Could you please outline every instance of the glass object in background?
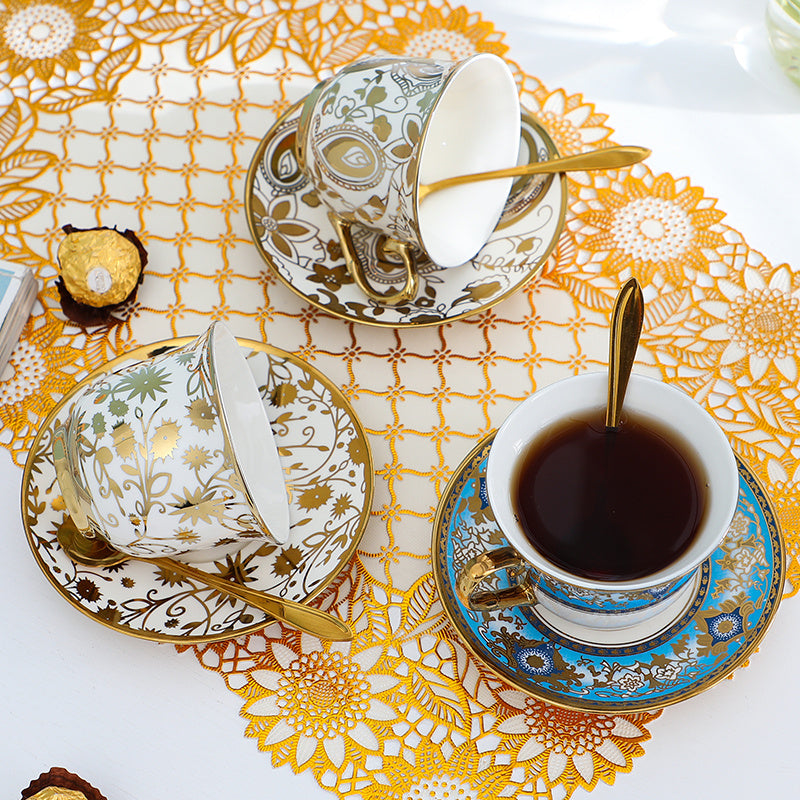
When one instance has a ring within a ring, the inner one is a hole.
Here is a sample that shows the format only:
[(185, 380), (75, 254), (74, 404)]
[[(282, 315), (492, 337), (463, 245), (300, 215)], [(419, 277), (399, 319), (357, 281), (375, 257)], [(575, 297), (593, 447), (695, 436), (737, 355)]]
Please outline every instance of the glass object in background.
[(767, 0), (766, 23), (771, 47), (775, 57), (786, 73), (796, 82), (800, 85), (800, 0)]

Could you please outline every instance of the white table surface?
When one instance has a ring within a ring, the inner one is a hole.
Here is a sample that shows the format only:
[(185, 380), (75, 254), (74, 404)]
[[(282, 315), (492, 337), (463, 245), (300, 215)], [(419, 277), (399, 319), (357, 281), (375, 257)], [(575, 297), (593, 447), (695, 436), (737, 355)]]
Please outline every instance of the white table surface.
[[(800, 269), (796, 184), (800, 174), (800, 89), (786, 79), (769, 57), (763, 25), (763, 0), (470, 0), (468, 5), (506, 33), (510, 57), (549, 87), (581, 94), (608, 118), (616, 141), (652, 147), (651, 170), (689, 177), (728, 214), (725, 221), (773, 263), (787, 262)], [(0, 536), (2, 685), (0, 707), (4, 743), (0, 752), (0, 795), (13, 799), (40, 772), (58, 764), (82, 775), (114, 800), (154, 800), (251, 797), (329, 798), (309, 774), (293, 775), (289, 768), (273, 769), (253, 740), (244, 738), (245, 721), (239, 717), (240, 698), (226, 688), (220, 676), (200, 667), (192, 653), (178, 654), (173, 646), (134, 639), (98, 625), (65, 603), (49, 586), (31, 556), (19, 515), (20, 472), (4, 449), (0, 453), (3, 527)], [(800, 661), (800, 597), (785, 602), (750, 665), (702, 695), (668, 709), (648, 727), (653, 736), (630, 774), (618, 774), (613, 786), (599, 784), (591, 797), (626, 799), (791, 797), (800, 783), (797, 724), (800, 719), (800, 682), (793, 676)]]

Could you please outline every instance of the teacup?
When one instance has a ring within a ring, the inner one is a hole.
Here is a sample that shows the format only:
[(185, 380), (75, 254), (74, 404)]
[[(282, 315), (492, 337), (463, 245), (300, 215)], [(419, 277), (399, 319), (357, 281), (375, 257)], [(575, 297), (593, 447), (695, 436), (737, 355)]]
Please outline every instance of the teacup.
[[(460, 62), (404, 57), (378, 57), (355, 62), (315, 88), (306, 99), (300, 117), (296, 141), (297, 162), (313, 184), (340, 239), (347, 267), (356, 283), (374, 301), (391, 304), (412, 300), (417, 291), (415, 250), (423, 251), (434, 264), (446, 268), (466, 263), (484, 246), (499, 220), (512, 183), (510, 178), (461, 185), (434, 192), (420, 204), (418, 186), (461, 174), (512, 167), (516, 164), (520, 135), (520, 110), (518, 93), (512, 73), (502, 58), (483, 52)], [(399, 260), (405, 281), (401, 289), (382, 292), (374, 290), (350, 232), (354, 223), (382, 233), (377, 269), (387, 253)]]
[[(619, 629), (647, 621), (684, 599), (701, 565), (721, 543), (735, 514), (738, 497), (738, 470), (729, 441), (711, 416), (687, 394), (664, 382), (637, 374), (631, 375), (624, 403), (620, 433), (605, 430), (604, 417), (608, 374), (601, 372), (567, 378), (537, 391), (518, 406), (502, 424), (491, 444), (486, 477), (487, 500), (497, 523), (511, 546), (479, 554), (464, 566), (456, 585), (461, 602), (477, 611), (531, 604), (567, 622), (595, 629)], [(512, 584), (499, 589), (486, 579), (506, 569)], [(641, 455), (634, 461), (614, 461), (627, 458), (632, 434)], [(622, 550), (627, 541), (612, 527), (628, 525), (629, 554)], [(622, 564), (629, 574), (611, 575), (609, 564)], [(554, 546), (548, 536), (548, 529), (558, 531)], [(613, 520), (604, 530), (604, 519)], [(587, 420), (594, 429), (583, 428)]]
[(84, 387), (74, 399), (65, 424), (55, 433), (54, 454), (58, 480), (67, 509), (80, 529), (101, 537), (120, 551), (136, 557), (170, 556), (197, 563), (221, 559), (255, 540), (285, 542), (289, 534), (288, 499), (279, 458), (266, 412), (254, 379), (235, 337), (218, 321), (189, 344), (101, 376)]

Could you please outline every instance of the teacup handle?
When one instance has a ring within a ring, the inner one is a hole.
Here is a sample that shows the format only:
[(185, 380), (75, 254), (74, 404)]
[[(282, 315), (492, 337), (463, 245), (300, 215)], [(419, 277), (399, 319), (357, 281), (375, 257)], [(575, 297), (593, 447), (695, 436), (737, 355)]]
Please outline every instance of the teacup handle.
[(67, 454), (66, 435), (66, 430), (64, 426), (59, 426), (54, 433), (52, 454), (57, 480), (67, 512), (80, 532), (88, 533), (91, 529), (87, 516), (80, 498), (80, 491), (74, 478)]
[(406, 279), (401, 289), (378, 294), (370, 285), (364, 268), (355, 249), (350, 231), (352, 223), (343, 219), (333, 212), (329, 212), (328, 216), (340, 241), (348, 271), (360, 289), (372, 300), (383, 304), (394, 305), (413, 300), (417, 293), (418, 285), (415, 261), (411, 244), (387, 237), (383, 244), (383, 251), (397, 256), (401, 259)]
[[(456, 592), (462, 604), (476, 611), (492, 611), (516, 606), (533, 604), (537, 601), (534, 592), (535, 585), (529, 569), (517, 551), (510, 547), (503, 547), (477, 556), (468, 561), (462, 569), (455, 586)], [(521, 581), (509, 587), (499, 590), (487, 589), (479, 591), (479, 586), (483, 580), (500, 571), (514, 566), (519, 567), (523, 576)]]

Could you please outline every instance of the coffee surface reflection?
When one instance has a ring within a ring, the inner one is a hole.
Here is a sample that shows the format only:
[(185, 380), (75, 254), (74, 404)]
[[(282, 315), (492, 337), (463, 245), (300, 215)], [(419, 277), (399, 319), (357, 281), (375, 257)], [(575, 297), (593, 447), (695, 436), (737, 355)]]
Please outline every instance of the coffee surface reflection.
[(701, 525), (707, 501), (707, 481), (688, 444), (678, 440), (673, 432), (660, 429), (654, 420), (626, 412), (618, 429), (609, 431), (604, 425), (602, 409), (565, 420), (551, 427), (530, 444), (514, 477), (514, 498), (519, 521), (531, 545), (553, 563), (575, 575), (602, 581), (628, 581), (657, 572), (675, 561), (690, 546)]

